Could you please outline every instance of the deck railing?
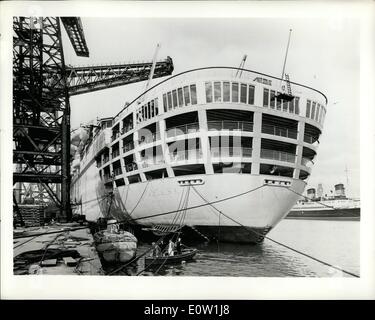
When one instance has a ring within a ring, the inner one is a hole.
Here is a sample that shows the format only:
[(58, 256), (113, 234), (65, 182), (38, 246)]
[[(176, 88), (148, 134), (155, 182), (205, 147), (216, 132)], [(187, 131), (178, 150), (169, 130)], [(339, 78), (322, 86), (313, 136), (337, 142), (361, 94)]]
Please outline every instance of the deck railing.
[(199, 131), (199, 123), (195, 122), (197, 123), (191, 123), (183, 125), (170, 128), (166, 130), (168, 139), (170, 137), (174, 137), (180, 135), (191, 133), (194, 133)]
[(314, 163), (311, 159), (303, 157), (302, 156), (301, 165), (308, 167), (312, 167), (314, 164)]
[(118, 156), (119, 156), (120, 152), (119, 149), (116, 149), (112, 151), (112, 156), (111, 154), (113, 160), (115, 158)]
[(164, 158), (161, 156), (159, 157), (155, 157), (147, 159), (141, 159), (141, 167), (144, 168), (145, 168), (156, 165), (164, 164), (165, 162)]
[(113, 131), (112, 137), (112, 141), (116, 140), (120, 135), (120, 132), (118, 131)]
[(280, 127), (280, 126), (269, 125), (267, 124), (263, 124), (262, 127), (262, 133), (268, 134), (285, 137), (294, 139), (298, 139), (297, 138), (298, 131), (293, 129)]
[(121, 175), (122, 173), (122, 171), (120, 167), (116, 168), (114, 168), (113, 172), (115, 176)]
[(124, 134), (132, 130), (133, 128), (133, 126), (131, 125), (127, 126), (126, 126), (121, 129), (121, 134)]
[(243, 131), (252, 132), (253, 130), (253, 122), (243, 121), (236, 121), (224, 120), (222, 121), (209, 121), (207, 122), (208, 128), (208, 130), (219, 130), (217, 131), (224, 130), (230, 130)]
[(252, 156), (252, 148), (242, 147), (211, 147), (211, 155), (213, 158), (230, 157), (234, 157), (251, 158)]
[(170, 159), (171, 162), (187, 160), (197, 160), (202, 158), (203, 156), (202, 150), (200, 149), (189, 149), (187, 150), (179, 151), (172, 153), (169, 155)]
[(286, 162), (295, 163), (296, 157), (296, 155), (294, 154), (289, 153), (281, 151), (265, 149), (261, 149), (260, 157), (263, 159), (267, 159), (281, 161)]
[(134, 142), (132, 141), (128, 143), (123, 146), (123, 152), (125, 153), (134, 149)]
[(139, 146), (140, 145), (148, 143), (151, 143), (160, 140), (161, 138), (160, 132), (155, 132), (149, 135), (143, 136), (141, 140), (138, 141)]
[(125, 167), (127, 172), (129, 172), (133, 171), (138, 170), (138, 167), (136, 163), (129, 163), (131, 164), (127, 164)]
[(305, 133), (304, 136), (304, 142), (311, 144), (315, 144), (313, 143), (317, 142), (319, 143), (318, 137), (310, 135)]
[(108, 174), (104, 174), (103, 176), (104, 182), (109, 182), (113, 180), (112, 176)]

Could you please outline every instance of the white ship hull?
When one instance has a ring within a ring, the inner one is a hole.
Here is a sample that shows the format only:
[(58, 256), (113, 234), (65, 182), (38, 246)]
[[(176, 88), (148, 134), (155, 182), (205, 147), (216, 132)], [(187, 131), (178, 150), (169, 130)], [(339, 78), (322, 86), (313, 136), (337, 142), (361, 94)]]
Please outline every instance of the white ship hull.
[[(305, 184), (302, 180), (279, 177), (276, 182), (286, 181), (292, 183), (287, 187), (276, 185), (265, 185), (265, 179), (275, 179), (275, 177), (264, 175), (249, 175), (233, 173), (228, 173), (217, 175), (195, 175), (154, 180), (122, 186), (115, 189), (112, 202), (105, 194), (104, 186), (98, 176), (95, 184), (93, 179), (89, 179), (87, 183), (81, 183), (80, 191), (82, 196), (82, 210), (85, 214), (87, 220), (95, 222), (100, 217), (112, 216), (121, 221), (131, 219), (142, 226), (169, 225), (173, 224), (175, 217), (180, 214), (179, 207), (182, 198), (186, 196), (187, 189), (190, 188), (186, 208), (193, 208), (187, 210), (183, 225), (191, 227), (197, 232), (197, 236), (206, 237), (210, 239), (220, 237), (221, 241), (252, 243), (261, 241), (262, 237), (287, 215), (299, 196), (289, 189), (302, 194)], [(202, 184), (190, 186), (181, 186), (179, 182), (187, 180), (201, 180)], [(205, 201), (212, 202), (217, 211)], [(82, 189), (87, 191), (82, 193)]]

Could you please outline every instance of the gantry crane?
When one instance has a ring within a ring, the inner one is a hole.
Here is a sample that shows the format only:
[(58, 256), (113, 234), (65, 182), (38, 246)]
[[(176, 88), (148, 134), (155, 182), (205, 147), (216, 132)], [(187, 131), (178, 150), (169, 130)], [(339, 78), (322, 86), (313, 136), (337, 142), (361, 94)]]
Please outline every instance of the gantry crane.
[[(15, 190), (20, 192), (13, 197), (15, 206), (20, 200), (21, 188), (26, 184), (37, 184), (41, 194), (46, 192), (60, 209), (61, 216), (70, 221), (71, 216), (69, 188), (70, 184), (70, 110), (69, 97), (71, 96), (147, 80), (152, 67), (152, 62), (98, 66), (74, 67), (65, 65), (61, 32), (61, 25), (64, 26), (76, 54), (87, 58), (89, 54), (80, 17), (14, 17), (13, 24), (14, 33), (13, 44), (13, 140), (14, 147), (13, 156), (14, 167), (13, 183), (17, 185)], [(173, 61), (168, 56), (166, 60), (157, 62), (155, 66), (154, 78), (170, 75), (173, 70)]]

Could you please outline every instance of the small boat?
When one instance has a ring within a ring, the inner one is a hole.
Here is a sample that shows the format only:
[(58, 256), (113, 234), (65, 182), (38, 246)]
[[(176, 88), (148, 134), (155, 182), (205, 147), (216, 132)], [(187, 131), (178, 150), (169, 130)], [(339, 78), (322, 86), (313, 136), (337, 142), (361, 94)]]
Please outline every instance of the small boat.
[(145, 258), (145, 266), (148, 266), (153, 265), (158, 266), (166, 264), (176, 264), (180, 263), (184, 261), (192, 260), (195, 255), (198, 251), (197, 249), (183, 249), (181, 254), (177, 254), (172, 256), (165, 256), (149, 257)]
[(135, 257), (137, 248), (137, 239), (134, 235), (129, 232), (119, 230), (117, 225), (114, 220), (109, 220), (107, 230), (100, 231), (94, 234), (95, 245), (98, 252), (106, 262), (110, 263), (127, 262)]

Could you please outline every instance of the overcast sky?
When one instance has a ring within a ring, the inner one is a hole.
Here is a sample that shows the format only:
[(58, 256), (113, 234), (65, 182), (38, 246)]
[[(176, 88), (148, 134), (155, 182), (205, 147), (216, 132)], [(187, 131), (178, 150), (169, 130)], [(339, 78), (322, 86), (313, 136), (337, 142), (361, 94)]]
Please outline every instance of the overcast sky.
[[(165, 59), (168, 55), (172, 57), (174, 64), (174, 74), (193, 68), (208, 66), (238, 66), (244, 54), (248, 56), (245, 68), (277, 76), (281, 75), (282, 67), (289, 29), (293, 29), (286, 69), (292, 81), (311, 86), (325, 93), (329, 101), (327, 114), (317, 156), (308, 185), (315, 187), (322, 182), (325, 194), (333, 189), (334, 184), (341, 183), (347, 184), (346, 167), (348, 171), (348, 195), (359, 197), (359, 21), (347, 19), (257, 19), (252, 18), (222, 19), (215, 18), (199, 19), (178, 19), (82, 18), (84, 30), (90, 53), (89, 59), (76, 57), (64, 32), (66, 64), (81, 65), (141, 61), (151, 61), (157, 42), (161, 43), (158, 59)], [(113, 116), (120, 111), (125, 101), (130, 101), (140, 93), (145, 83), (140, 83), (91, 93), (71, 98), (72, 119), (72, 129), (97, 117)]]

